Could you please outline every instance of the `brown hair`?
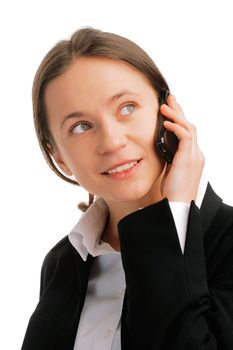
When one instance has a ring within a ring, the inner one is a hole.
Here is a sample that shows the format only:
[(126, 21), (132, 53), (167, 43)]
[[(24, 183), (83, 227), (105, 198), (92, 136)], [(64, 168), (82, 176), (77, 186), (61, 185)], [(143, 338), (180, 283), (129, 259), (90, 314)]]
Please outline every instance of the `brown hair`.
[[(55, 148), (55, 142), (48, 125), (44, 98), (44, 94), (46, 87), (50, 81), (65, 72), (76, 58), (83, 56), (98, 56), (115, 60), (127, 62), (142, 72), (160, 97), (163, 91), (169, 89), (168, 85), (156, 65), (146, 52), (135, 43), (124, 37), (112, 33), (106, 32), (90, 27), (83, 27), (73, 33), (70, 40), (60, 40), (46, 55), (39, 66), (34, 79), (32, 91), (33, 113), (36, 132), (42, 152), (49, 166), (59, 177), (68, 182), (73, 184), (80, 185), (76, 181), (64, 175), (57, 167), (54, 162), (51, 149)], [(84, 213), (94, 201), (94, 195), (89, 192), (89, 204), (81, 202), (78, 206)]]

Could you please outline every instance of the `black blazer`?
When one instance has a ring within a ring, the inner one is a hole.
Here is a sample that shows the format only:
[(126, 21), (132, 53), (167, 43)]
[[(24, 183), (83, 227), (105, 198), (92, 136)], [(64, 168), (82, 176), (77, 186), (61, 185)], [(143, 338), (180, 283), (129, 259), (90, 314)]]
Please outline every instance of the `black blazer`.
[[(185, 250), (184, 256), (182, 253), (173, 218), (167, 198), (132, 213), (121, 219), (118, 224), (122, 260), (126, 279), (126, 289), (121, 320), (121, 350), (128, 350), (218, 350), (233, 350), (233, 207), (224, 204), (208, 183), (201, 209), (192, 200), (189, 214)], [(94, 259), (90, 254), (85, 263), (66, 236), (47, 254), (42, 266), (40, 300), (30, 319), (21, 350), (72, 350), (73, 348), (80, 317), (84, 302), (90, 267)]]

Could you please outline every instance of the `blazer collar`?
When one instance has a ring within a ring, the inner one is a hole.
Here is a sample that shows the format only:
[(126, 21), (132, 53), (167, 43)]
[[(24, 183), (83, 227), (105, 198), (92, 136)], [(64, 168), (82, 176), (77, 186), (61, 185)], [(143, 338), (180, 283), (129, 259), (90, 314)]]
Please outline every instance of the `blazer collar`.
[(200, 209), (202, 223), (203, 235), (206, 233), (210, 225), (218, 211), (222, 203), (222, 198), (219, 197), (214, 191), (209, 182), (208, 182), (206, 190)]

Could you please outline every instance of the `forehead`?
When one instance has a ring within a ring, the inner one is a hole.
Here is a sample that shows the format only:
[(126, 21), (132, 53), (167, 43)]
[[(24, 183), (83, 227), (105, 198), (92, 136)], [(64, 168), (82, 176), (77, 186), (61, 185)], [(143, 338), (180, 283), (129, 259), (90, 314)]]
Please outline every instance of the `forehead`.
[(57, 93), (66, 94), (66, 90), (69, 89), (69, 91), (75, 90), (84, 96), (85, 93), (92, 96), (99, 95), (102, 93), (113, 92), (113, 93), (127, 88), (131, 88), (138, 89), (138, 92), (142, 92), (145, 88), (152, 89), (152, 88), (148, 80), (144, 74), (133, 66), (126, 62), (113, 60), (108, 58), (98, 57), (82, 57), (74, 60), (67, 70), (49, 83), (46, 89), (47, 95), (56, 90)]
[(55, 115), (60, 118), (63, 115), (68, 114), (78, 109), (84, 110), (93, 113), (99, 108), (106, 107), (108, 99), (123, 90), (130, 90), (148, 98), (154, 98), (156, 96), (156, 92), (151, 86), (144, 74), (128, 63), (100, 57), (82, 57), (74, 60), (67, 70), (48, 84), (45, 91), (45, 101), (48, 118)]

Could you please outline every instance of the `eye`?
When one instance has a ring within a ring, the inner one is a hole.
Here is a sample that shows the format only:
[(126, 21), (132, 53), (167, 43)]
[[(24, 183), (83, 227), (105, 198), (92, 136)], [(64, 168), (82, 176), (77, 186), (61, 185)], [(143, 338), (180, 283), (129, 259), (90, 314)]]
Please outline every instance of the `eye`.
[(70, 132), (75, 134), (79, 134), (88, 130), (88, 127), (90, 127), (90, 125), (86, 123), (82, 122), (80, 122), (80, 123), (71, 128)]
[(126, 115), (132, 113), (135, 109), (135, 104), (131, 103), (130, 103), (126, 105), (121, 109), (121, 111), (125, 110), (126, 112), (122, 114), (121, 112), (121, 115)]

